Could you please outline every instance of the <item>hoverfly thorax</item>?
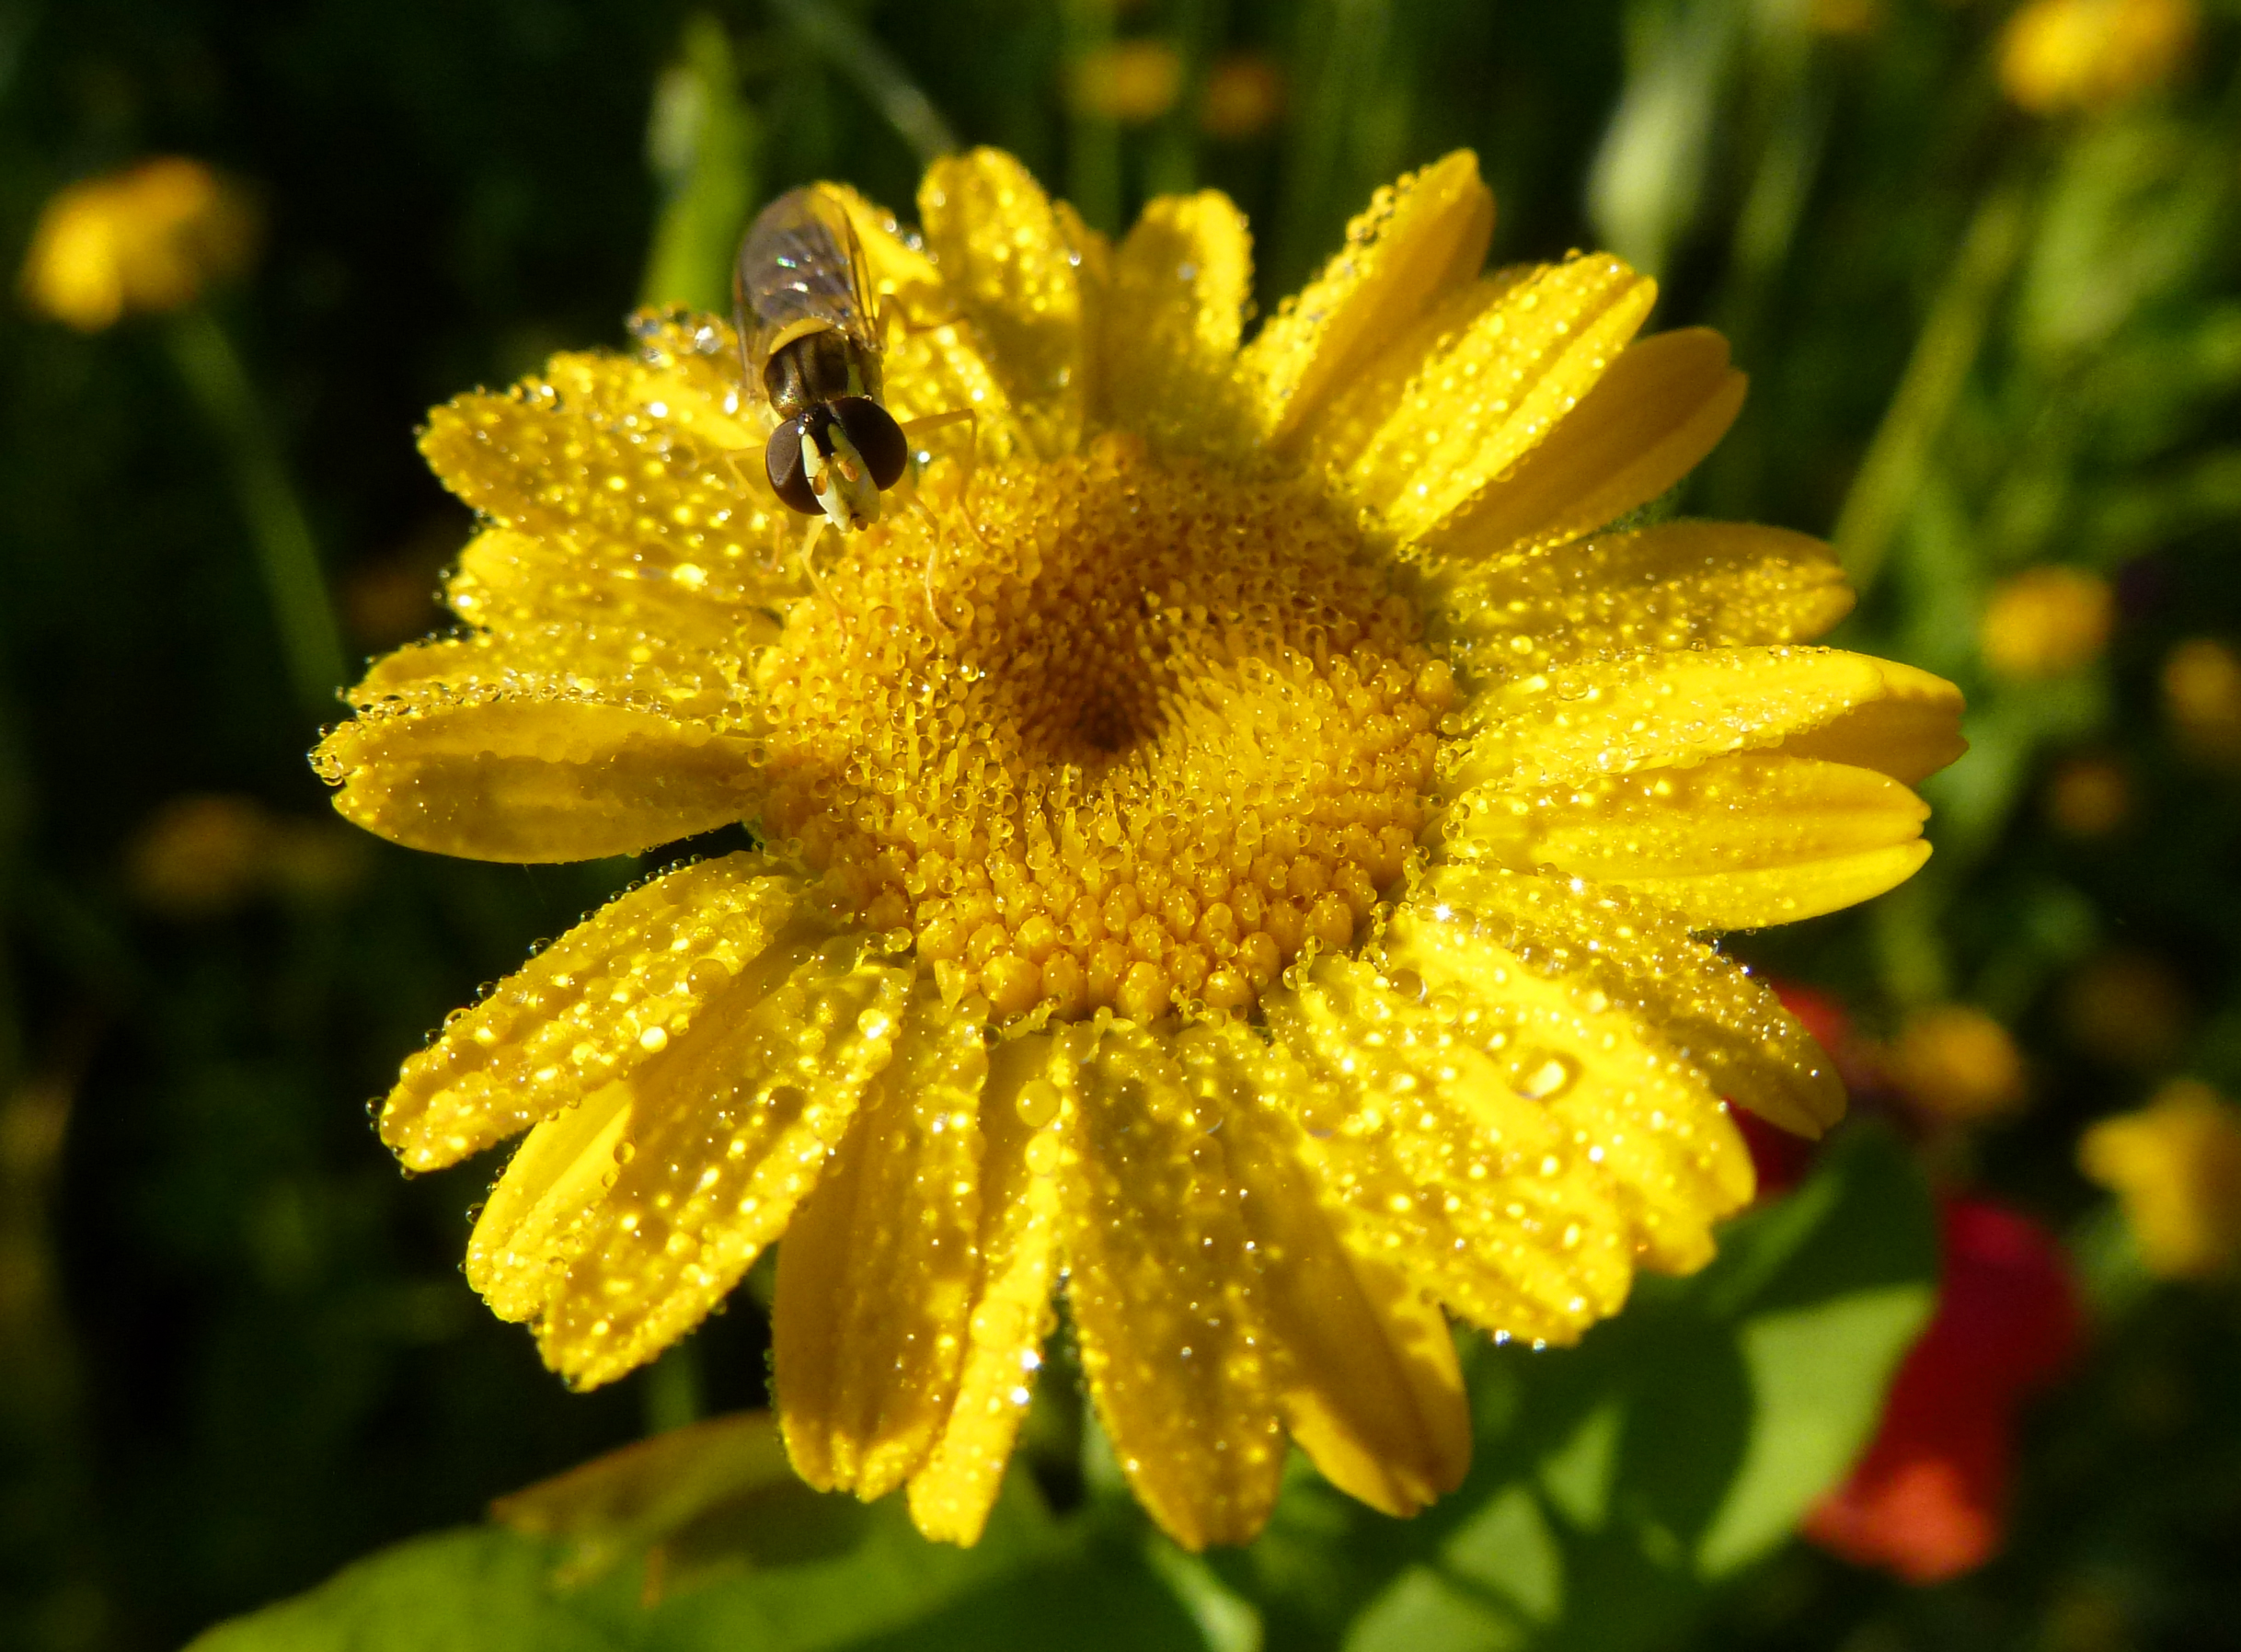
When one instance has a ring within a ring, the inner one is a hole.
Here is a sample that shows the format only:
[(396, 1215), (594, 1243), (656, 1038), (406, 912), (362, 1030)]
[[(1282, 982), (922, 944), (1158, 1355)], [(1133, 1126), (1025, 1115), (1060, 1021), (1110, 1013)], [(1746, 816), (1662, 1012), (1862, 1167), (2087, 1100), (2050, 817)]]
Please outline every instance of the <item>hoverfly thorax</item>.
[(883, 404), (882, 342), (875, 321), (861, 247), (845, 208), (832, 194), (813, 186), (779, 196), (757, 216), (742, 241), (735, 270), (736, 316), (745, 363), (781, 420), (765, 447), (765, 470), (772, 488), (789, 508), (846, 530), (868, 526), (880, 515), (880, 494), (899, 481), (908, 463), (908, 442)]

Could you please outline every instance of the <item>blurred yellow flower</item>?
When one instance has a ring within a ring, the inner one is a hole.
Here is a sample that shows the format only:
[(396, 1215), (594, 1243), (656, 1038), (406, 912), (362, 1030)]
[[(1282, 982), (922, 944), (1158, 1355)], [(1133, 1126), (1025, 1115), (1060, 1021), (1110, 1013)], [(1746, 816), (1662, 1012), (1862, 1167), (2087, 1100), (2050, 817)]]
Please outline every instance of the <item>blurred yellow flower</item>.
[(2028, 112), (2045, 115), (2107, 108), (2166, 82), (2192, 48), (2200, 17), (2193, 0), (2031, 0), (2009, 20), (1999, 45), (2000, 83), (2013, 103)]
[(2107, 643), (2114, 620), (2114, 597), (2106, 579), (2076, 568), (2043, 565), (2012, 575), (1995, 586), (1980, 622), (1979, 642), (1987, 665), (1997, 674), (2016, 680), (2041, 680), (2072, 673), (2097, 660)]
[(1726, 430), (1743, 391), (1718, 336), (1695, 328), (1637, 340), (1654, 286), (1603, 255), (1481, 276), (1493, 201), (1464, 153), (1382, 190), (1335, 260), (1247, 343), (1251, 243), (1224, 196), (1162, 198), (1113, 246), (1000, 153), (938, 161), (919, 195), (925, 250), (843, 188), (874, 286), (902, 315), (884, 371), (898, 419), (978, 408), (976, 465), (937, 460), (914, 511), (849, 536), (806, 583), (796, 519), (725, 462), (773, 428), (718, 320), (641, 317), (637, 354), (565, 354), (509, 395), (468, 395), (431, 414), (422, 450), (483, 521), (447, 591), (468, 631), (378, 661), (316, 758), (348, 818), (408, 845), (511, 862), (635, 853), (745, 819), (766, 845), (654, 877), (568, 935), (405, 1064), (382, 1133), (416, 1171), (452, 1164), (529, 1129), (470, 1239), (468, 1277), (574, 1382), (611, 1382), (691, 1328), (778, 1236), (775, 1391), (792, 1459), (814, 1485), (908, 1496), (928, 1534), (975, 1539), (1025, 1413), (1062, 1277), (1091, 1395), (1135, 1494), (1182, 1544), (1247, 1540), (1267, 1518), (1290, 1435), (1337, 1486), (1404, 1514), (1458, 1483), (1471, 1438), (1443, 1307), (1502, 1337), (1567, 1342), (1622, 1303), (1636, 1268), (1694, 1269), (1753, 1180), (1724, 1098), (1813, 1134), (1843, 1107), (1829, 1062), (1762, 982), (1698, 936), (1830, 912), (1903, 880), (1927, 855), (1913, 783), (1959, 752), (1958, 694), (1917, 670), (1809, 644), (1851, 605), (1826, 546), (1785, 531), (1700, 522), (1595, 532), (1676, 483)]
[(2214, 639), (2195, 638), (2177, 644), (2166, 659), (2161, 677), (2165, 707), (2179, 743), (2195, 755), (2218, 763), (2241, 760), (2241, 660), (2230, 647)]
[(2162, 1278), (2200, 1278), (2231, 1273), (2241, 1257), (2241, 1112), (2200, 1081), (2179, 1080), (2169, 1084), (2141, 1111), (2102, 1120), (2087, 1130), (2079, 1142), (2078, 1162), (2085, 1176), (2117, 1193), (2148, 1272)]
[(287, 820), (250, 797), (226, 794), (192, 794), (170, 799), (153, 813), (128, 846), (125, 869), (129, 887), (140, 903), (167, 917), (189, 919), (222, 916), (265, 894), (279, 893), (318, 900), (344, 894), (365, 871), (364, 840), (328, 824)]
[(1145, 123), (1157, 119), (1174, 107), (1181, 90), (1184, 66), (1180, 54), (1166, 42), (1146, 38), (1116, 42), (1086, 52), (1071, 65), (1068, 86), (1071, 106), (1079, 113), (1127, 124)]
[(167, 914), (186, 917), (214, 915), (237, 908), (259, 889), (270, 835), (270, 821), (264, 809), (253, 799), (238, 796), (204, 794), (175, 798), (160, 808), (141, 829), (128, 848), (127, 875), (132, 892), (144, 904)]
[(86, 332), (101, 331), (130, 312), (154, 313), (178, 309), (194, 302), (210, 282), (240, 270), (252, 256), (255, 239), (255, 218), (241, 196), (202, 163), (181, 157), (161, 157), (122, 172), (69, 186), (49, 201), (38, 223), (21, 275), (21, 292), (32, 308)]
[(2149, 953), (2118, 948), (2100, 955), (2082, 967), (2064, 987), (2061, 1004), (2065, 1033), (2075, 1048), (2109, 1063), (2144, 1069), (2158, 1067), (2176, 1056), (2186, 1037), (2193, 1011), (2185, 982), (2169, 964)]
[(1908, 1100), (1927, 1115), (1955, 1123), (1975, 1123), (2016, 1108), (2026, 1096), (2026, 1073), (2021, 1052), (2004, 1026), (1981, 1010), (1949, 1003), (1910, 1014), (1889, 1054), (1889, 1076)]
[(1207, 135), (1219, 141), (1238, 142), (1256, 137), (1270, 129), (1281, 115), (1284, 99), (1284, 78), (1280, 65), (1262, 52), (1237, 52), (1215, 60), (1208, 73), (1201, 112), (1201, 126)]
[(2049, 820), (2057, 831), (2073, 837), (2092, 838), (2105, 835), (2122, 825), (2132, 813), (2132, 782), (2123, 765), (2112, 757), (2087, 753), (2067, 759), (2055, 769), (2048, 783), (2045, 803)]
[(1816, 32), (1834, 37), (1861, 38), (1876, 32), (1886, 19), (1883, 0), (1810, 0), (1808, 17), (1810, 25)]

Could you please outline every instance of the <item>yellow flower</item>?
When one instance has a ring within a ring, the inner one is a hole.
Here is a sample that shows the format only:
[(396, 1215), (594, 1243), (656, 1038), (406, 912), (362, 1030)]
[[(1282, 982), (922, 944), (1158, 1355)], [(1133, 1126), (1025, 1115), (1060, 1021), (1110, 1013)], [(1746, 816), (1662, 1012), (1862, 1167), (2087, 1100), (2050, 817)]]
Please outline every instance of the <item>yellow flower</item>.
[(2162, 1278), (2199, 1278), (2228, 1273), (2241, 1258), (2241, 1113), (2200, 1081), (2178, 1080), (2165, 1086), (2145, 1109), (2097, 1122), (2081, 1139), (2078, 1158), (2083, 1174), (2117, 1193), (2148, 1272)]
[(1270, 130), (1282, 114), (1285, 99), (1285, 80), (1280, 64), (1263, 53), (1242, 51), (1217, 58), (1209, 68), (1200, 114), (1201, 131), (1218, 141), (1239, 142), (1258, 137)]
[(1987, 664), (1999, 675), (2021, 681), (2042, 680), (2070, 674), (2094, 663), (2105, 648), (2114, 619), (2114, 597), (2106, 580), (2074, 568), (2045, 566), (2027, 569), (2002, 581), (1994, 591), (1980, 623), (1980, 646)]
[(143, 904), (164, 915), (183, 920), (224, 916), (259, 896), (274, 893), (318, 901), (345, 895), (364, 871), (366, 841), (330, 820), (305, 822), (276, 815), (250, 797), (224, 794), (190, 794), (167, 801), (144, 823), (128, 847), (125, 869), (129, 888)]
[(1125, 123), (1143, 123), (1156, 120), (1173, 107), (1182, 88), (1184, 64), (1175, 47), (1156, 40), (1140, 39), (1115, 42), (1086, 53), (1072, 65), (1068, 86), (1071, 106), (1079, 113)]
[(2227, 645), (2212, 638), (2191, 638), (2175, 646), (2166, 658), (2160, 676), (2164, 703), (2180, 744), (2197, 757), (2226, 764), (2241, 758), (2241, 658)]
[(2060, 1014), (2068, 1040), (2090, 1057), (2113, 1064), (2152, 1069), (2170, 1061), (2183, 1046), (2194, 1015), (2185, 981), (2169, 964), (2151, 954), (2127, 949), (2109, 951), (2083, 965), (2065, 985), (2060, 998)]
[(2014, 1109), (2025, 1098), (2026, 1074), (2020, 1052), (2004, 1026), (1982, 1012), (1964, 1004), (1930, 1006), (1909, 1016), (1888, 1059), (1892, 1081), (1911, 1102), (1932, 1117), (1959, 1123), (1977, 1122)]
[(1808, 12), (1808, 22), (1816, 32), (1837, 37), (1865, 37), (1876, 32), (1885, 21), (1882, 0), (1811, 0)]
[(2018, 108), (2040, 115), (2109, 108), (2166, 81), (2193, 45), (2199, 19), (2193, 0), (2032, 0), (2009, 20), (1999, 47), (1999, 75), (2003, 89)]
[(2044, 805), (2051, 825), (2063, 834), (2085, 839), (2105, 836), (2121, 827), (2132, 814), (2132, 785), (2125, 765), (2107, 754), (2082, 754), (2064, 760), (2050, 778)]
[(162, 157), (126, 171), (70, 186), (49, 201), (37, 226), (21, 276), (22, 293), (33, 308), (88, 333), (108, 327), (128, 312), (164, 312), (192, 304), (210, 281), (238, 270), (250, 257), (255, 236), (254, 218), (240, 197), (201, 163), (180, 157)]
[(793, 1459), (810, 1481), (873, 1497), (903, 1484), (927, 1533), (975, 1538), (1023, 1416), (1062, 1279), (1091, 1394), (1136, 1495), (1185, 1545), (1250, 1538), (1275, 1497), (1287, 1431), (1338, 1486), (1406, 1514), (1458, 1483), (1470, 1435), (1442, 1307), (1500, 1336), (1565, 1342), (1621, 1304), (1635, 1268), (1693, 1269), (1753, 1178), (1722, 1096), (1810, 1134), (1843, 1105), (1826, 1060), (1762, 984), (1693, 933), (1776, 923), (1850, 904), (1905, 878), (1927, 855), (1911, 783), (1959, 752), (1957, 693), (1913, 669), (1806, 645), (1851, 602), (1825, 546), (1778, 530), (1689, 522), (1592, 533), (1672, 488), (1725, 430), (1743, 389), (1717, 335), (1687, 329), (1633, 343), (1653, 288), (1606, 256), (1479, 276), (1493, 204), (1465, 154), (1382, 191), (1329, 268), (1241, 346), (1251, 270), (1245, 223), (1219, 193), (1160, 200), (1112, 247), (1000, 153), (937, 162), (920, 194), (924, 247), (845, 189), (876, 286), (902, 312), (886, 380), (898, 418), (977, 409), (977, 465), (934, 464), (920, 513), (896, 510), (800, 573), (799, 523), (724, 457), (761, 449), (772, 419), (715, 320), (641, 319), (637, 355), (563, 354), (540, 380), (437, 409), (422, 448), (485, 522), (449, 585), (466, 632), (379, 661), (316, 758), (347, 817), (408, 845), (516, 862), (638, 852), (745, 818), (766, 845), (656, 877), (568, 935), (405, 1065), (381, 1130), (412, 1169), (440, 1167), (533, 1126), (474, 1231), (468, 1276), (575, 1382), (611, 1381), (696, 1324), (780, 1233), (774, 1385)]

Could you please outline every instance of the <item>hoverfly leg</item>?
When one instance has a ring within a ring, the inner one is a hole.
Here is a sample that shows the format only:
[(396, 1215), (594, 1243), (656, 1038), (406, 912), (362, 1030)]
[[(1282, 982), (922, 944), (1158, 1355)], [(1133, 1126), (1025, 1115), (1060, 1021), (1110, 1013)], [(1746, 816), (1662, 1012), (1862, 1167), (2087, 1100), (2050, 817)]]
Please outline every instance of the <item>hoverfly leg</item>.
[(896, 293), (881, 294), (876, 305), (874, 319), (877, 334), (883, 350), (891, 334), (906, 338), (960, 325), (963, 317), (952, 315), (917, 323), (911, 323), (905, 316)]
[[(927, 432), (961, 423), (967, 424), (967, 453), (977, 457), (977, 410), (964, 409), (923, 417), (902, 424), (901, 428), (910, 445), (909, 478), (912, 486), (906, 502), (927, 522), (931, 545), (923, 576), (929, 615), (939, 629), (950, 629), (938, 614), (934, 592), (934, 576), (940, 553), (943, 526), (920, 495), (917, 485), (925, 468), (917, 438)], [(960, 491), (958, 512), (966, 529), (985, 552), (987, 544), (963, 501)], [(977, 465), (967, 465), (966, 487)]]
[(824, 599), (829, 595), (812, 560), (812, 553), (827, 526), (826, 520), (821, 516), (810, 519), (806, 533), (797, 554), (802, 569), (818, 597)]
[(961, 423), (967, 425), (965, 482), (960, 492), (959, 511), (968, 530), (985, 551), (986, 543), (965, 503), (963, 495), (977, 469), (978, 447), (978, 410), (968, 408), (923, 417), (903, 423), (901, 428), (911, 445), (911, 473), (914, 485), (923, 468), (919, 457), (918, 438), (927, 432)]
[(967, 408), (926, 416), (902, 422), (900, 427), (907, 438), (914, 439), (921, 434), (960, 423), (967, 423), (972, 427), (968, 441), (977, 448), (977, 409)]
[(931, 510), (914, 490), (903, 502), (925, 522), (928, 531), (930, 549), (923, 570), (923, 582), (929, 618), (937, 629), (946, 631), (952, 628), (940, 617), (935, 595), (934, 578), (942, 547), (942, 526)]

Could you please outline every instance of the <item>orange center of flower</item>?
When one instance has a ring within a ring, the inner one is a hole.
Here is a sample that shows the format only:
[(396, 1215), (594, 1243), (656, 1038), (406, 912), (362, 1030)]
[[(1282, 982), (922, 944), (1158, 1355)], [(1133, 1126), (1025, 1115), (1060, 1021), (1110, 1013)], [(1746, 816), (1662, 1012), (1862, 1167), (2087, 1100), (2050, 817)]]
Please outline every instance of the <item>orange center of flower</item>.
[(856, 537), (758, 667), (772, 722), (765, 831), (831, 878), (869, 924), (918, 951), (953, 1002), (979, 993), (994, 1017), (1082, 1015), (1102, 1004), (1146, 1021), (1178, 1005), (1243, 1008), (1307, 945), (1348, 948), (1382, 892), (1398, 879), (1427, 816), (1438, 718), (1455, 695), (1449, 670), (1419, 643), (1419, 620), (1322, 508), (1290, 487), (1148, 454), (1132, 437), (1105, 435), (1081, 458), (979, 475), (968, 490), (976, 535), (948, 511), (939, 538), (913, 512)]

